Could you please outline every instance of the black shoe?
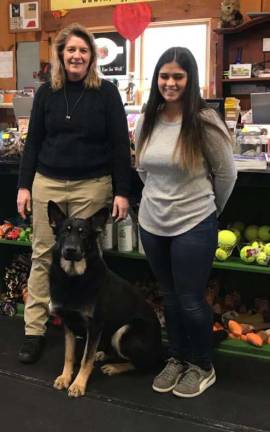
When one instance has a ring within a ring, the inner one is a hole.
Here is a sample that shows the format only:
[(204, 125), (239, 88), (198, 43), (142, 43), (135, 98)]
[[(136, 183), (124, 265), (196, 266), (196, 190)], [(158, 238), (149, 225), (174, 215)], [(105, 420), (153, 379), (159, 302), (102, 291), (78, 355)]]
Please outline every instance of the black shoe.
[(20, 362), (30, 364), (30, 363), (34, 363), (40, 358), (44, 348), (45, 342), (45, 338), (44, 336), (40, 336), (28, 335), (30, 336), (25, 336), (23, 344), (21, 349), (19, 352), (18, 358)]

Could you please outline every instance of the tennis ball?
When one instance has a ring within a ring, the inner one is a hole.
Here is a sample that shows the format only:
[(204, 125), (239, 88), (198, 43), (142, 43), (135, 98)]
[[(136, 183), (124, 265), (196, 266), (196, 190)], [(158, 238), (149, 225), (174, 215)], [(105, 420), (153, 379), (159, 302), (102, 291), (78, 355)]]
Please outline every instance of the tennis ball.
[(263, 250), (266, 254), (266, 255), (270, 257), (270, 243), (266, 243), (264, 246)]
[(255, 240), (257, 240), (258, 236), (258, 226), (256, 225), (250, 225), (248, 226), (247, 226), (244, 232), (244, 235), (247, 240), (251, 242)]
[(229, 231), (231, 231), (235, 234), (237, 239), (237, 243), (239, 243), (241, 239), (241, 233), (239, 229), (233, 227), (229, 229), (231, 230)]
[(225, 250), (221, 248), (217, 248), (215, 254), (216, 259), (220, 261), (224, 261), (229, 258), (229, 253)]
[(270, 239), (270, 226), (268, 225), (263, 225), (259, 227), (258, 232), (258, 236), (260, 240), (268, 242)]
[(218, 246), (223, 249), (231, 248), (235, 246), (237, 241), (237, 237), (236, 237), (235, 233), (229, 230), (220, 230), (218, 234)]
[(256, 249), (248, 245), (249, 246), (244, 246), (240, 251), (240, 256), (241, 260), (247, 263), (251, 263), (255, 261), (256, 257)]
[(256, 257), (256, 261), (259, 265), (263, 265), (265, 266), (267, 265), (269, 261), (269, 257), (267, 256), (265, 252), (261, 251), (261, 253), (260, 251)]
[(245, 225), (244, 223), (240, 221), (237, 221), (233, 223), (231, 227), (231, 228), (236, 229), (239, 231), (240, 231), (240, 233), (244, 231)]
[(260, 251), (264, 249), (264, 243), (261, 241), (253, 241), (251, 244), (252, 247), (258, 249), (258, 251)]

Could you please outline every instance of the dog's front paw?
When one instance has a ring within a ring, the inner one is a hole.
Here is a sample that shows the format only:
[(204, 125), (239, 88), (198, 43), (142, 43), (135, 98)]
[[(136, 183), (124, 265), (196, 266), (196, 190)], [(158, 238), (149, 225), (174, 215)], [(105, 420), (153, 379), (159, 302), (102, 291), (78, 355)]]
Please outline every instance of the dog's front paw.
[(102, 366), (101, 365), (101, 369), (104, 374), (111, 376), (119, 373), (118, 370), (118, 368), (112, 364), (106, 364)]
[(100, 361), (104, 361), (107, 357), (106, 353), (103, 351), (97, 351), (95, 355), (95, 360), (96, 362)]
[(71, 377), (64, 375), (60, 375), (55, 379), (53, 387), (59, 390), (67, 389), (69, 386), (71, 381)]
[(75, 382), (73, 382), (68, 389), (68, 396), (71, 397), (80, 397), (85, 395), (85, 386), (82, 385)]

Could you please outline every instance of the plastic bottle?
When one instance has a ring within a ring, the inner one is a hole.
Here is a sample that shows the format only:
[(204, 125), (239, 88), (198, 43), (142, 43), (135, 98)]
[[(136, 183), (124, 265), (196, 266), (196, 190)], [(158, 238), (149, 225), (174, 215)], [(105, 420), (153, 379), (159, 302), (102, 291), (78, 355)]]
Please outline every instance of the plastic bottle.
[(130, 215), (128, 215), (126, 219), (119, 222), (117, 228), (117, 232), (118, 250), (121, 252), (131, 252), (133, 249), (133, 224)]
[(103, 250), (108, 250), (113, 249), (114, 245), (113, 226), (113, 220), (111, 215), (110, 215), (104, 228), (102, 235), (102, 246)]

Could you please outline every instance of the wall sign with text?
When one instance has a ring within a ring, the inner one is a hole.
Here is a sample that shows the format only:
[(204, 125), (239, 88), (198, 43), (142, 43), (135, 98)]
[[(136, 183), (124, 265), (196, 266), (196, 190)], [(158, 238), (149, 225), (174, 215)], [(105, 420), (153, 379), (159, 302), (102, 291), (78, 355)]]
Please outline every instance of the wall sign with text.
[(109, 76), (116, 75), (127, 75), (127, 43), (126, 39), (122, 37), (119, 33), (115, 32), (107, 32), (105, 33), (94, 33), (95, 41), (97, 46), (98, 60), (98, 65), (103, 75)]
[(37, 1), (29, 1), (15, 0), (9, 2), (9, 31), (12, 32), (35, 31), (41, 30), (41, 24), (40, 19), (41, 15), (40, 10), (40, 4), (39, 0)]
[[(108, 6), (112, 5), (123, 4), (140, 3), (143, 1), (141, 0), (51, 0), (51, 10), (71, 9), (78, 8), (93, 7)], [(147, 0), (147, 2), (152, 2), (158, 0)]]

